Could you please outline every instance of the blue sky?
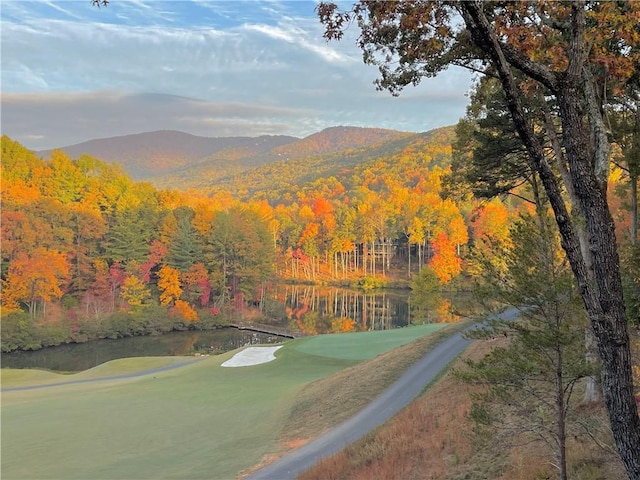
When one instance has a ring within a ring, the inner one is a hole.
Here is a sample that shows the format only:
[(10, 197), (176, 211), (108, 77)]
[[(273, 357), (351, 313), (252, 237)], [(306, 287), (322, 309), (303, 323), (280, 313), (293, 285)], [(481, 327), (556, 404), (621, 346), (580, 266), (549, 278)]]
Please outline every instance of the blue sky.
[(167, 129), (205, 136), (309, 135), (331, 126), (344, 125), (385, 128), (418, 132), (455, 123), (464, 114), (472, 75), (461, 69), (450, 69), (434, 79), (426, 79), (419, 87), (408, 87), (398, 98), (376, 90), (373, 84), (378, 69), (363, 64), (360, 50), (355, 46), (357, 28), (350, 29), (342, 42), (326, 42), (322, 37), (322, 26), (315, 15), (315, 1), (202, 0), (196, 1), (112, 0), (107, 8), (92, 7), (89, 0), (29, 1), (0, 0), (1, 34), (1, 132), (35, 150), (65, 146), (96, 138)]

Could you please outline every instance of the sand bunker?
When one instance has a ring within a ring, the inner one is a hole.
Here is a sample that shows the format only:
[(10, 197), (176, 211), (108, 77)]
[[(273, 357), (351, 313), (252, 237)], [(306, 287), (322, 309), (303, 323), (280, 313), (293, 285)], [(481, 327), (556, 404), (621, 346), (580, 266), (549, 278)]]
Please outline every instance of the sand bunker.
[(276, 359), (274, 353), (282, 346), (277, 346), (275, 347), (249, 347), (236, 354), (230, 359), (222, 363), (221, 366), (226, 367), (234, 367), (251, 366), (269, 362)]

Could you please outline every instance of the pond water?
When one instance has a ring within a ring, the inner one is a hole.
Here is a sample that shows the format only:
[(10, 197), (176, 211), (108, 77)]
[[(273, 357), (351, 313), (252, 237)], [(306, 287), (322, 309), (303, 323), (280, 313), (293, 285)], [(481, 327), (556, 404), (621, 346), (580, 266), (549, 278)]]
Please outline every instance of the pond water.
[(450, 323), (458, 321), (460, 317), (453, 312), (459, 308), (453, 308), (453, 304), (460, 304), (468, 300), (468, 295), (456, 294), (447, 297), (435, 294), (426, 301), (412, 301), (410, 290), (401, 290), (366, 292), (334, 287), (307, 285), (282, 285), (275, 288), (269, 298), (279, 308), (284, 307), (284, 314), (276, 311), (269, 315), (275, 318), (279, 316), (286, 318), (289, 328), (308, 334), (337, 333), (350, 331), (381, 330), (408, 326), (412, 324), (433, 323)]
[(173, 332), (156, 336), (140, 336), (113, 340), (107, 339), (77, 344), (69, 344), (45, 348), (34, 351), (21, 351), (9, 353), (2, 353), (2, 368), (38, 368), (59, 371), (77, 372), (88, 369), (114, 359), (144, 356), (175, 356), (192, 355), (196, 353), (205, 353), (218, 354), (250, 344), (260, 344), (275, 343), (290, 340), (287, 338), (232, 328), (226, 328), (210, 331), (197, 331)]
[(301, 285), (287, 285), (276, 288), (272, 293), (272, 298), (280, 305), (284, 305), (284, 314), (291, 328), (299, 330), (307, 334), (332, 333), (360, 330), (382, 330), (408, 326), (412, 321), (409, 297), (409, 291), (378, 292), (372, 293), (332, 287)]
[[(278, 328), (299, 332), (304, 335), (399, 328), (415, 323), (453, 322), (460, 319), (450, 311), (452, 299), (434, 298), (427, 310), (412, 304), (409, 290), (401, 291), (368, 293), (340, 288), (303, 285), (282, 285), (274, 288), (266, 299), (263, 313), (273, 320)], [(141, 356), (178, 356), (199, 353), (219, 354), (245, 345), (274, 343), (289, 340), (283, 337), (233, 328), (226, 328), (212, 331), (173, 332), (157, 336), (142, 336), (111, 340), (107, 339), (78, 344), (67, 344), (34, 351), (2, 353), (2, 367), (15, 368), (36, 368), (73, 372), (85, 370), (114, 359)]]

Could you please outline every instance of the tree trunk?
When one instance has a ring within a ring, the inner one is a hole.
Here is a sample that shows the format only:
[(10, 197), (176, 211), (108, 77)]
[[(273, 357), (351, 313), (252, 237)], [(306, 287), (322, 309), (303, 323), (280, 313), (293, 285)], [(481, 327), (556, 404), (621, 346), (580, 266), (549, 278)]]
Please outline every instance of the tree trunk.
[(631, 239), (631, 244), (635, 246), (637, 241), (638, 235), (638, 179), (637, 175), (632, 175), (630, 179), (631, 187), (631, 233), (630, 231)]
[(373, 240), (371, 244), (370, 256), (371, 262), (371, 273), (374, 278), (376, 275), (376, 255), (375, 240)]
[(606, 183), (602, 178), (605, 146), (598, 142), (600, 135), (592, 135), (598, 129), (594, 122), (594, 107), (586, 108), (590, 99), (586, 88), (585, 65), (588, 54), (584, 37), (584, 5), (573, 4), (571, 19), (571, 45), (568, 52), (569, 66), (561, 75), (542, 69), (536, 64), (519, 66), (531, 68), (531, 73), (554, 93), (559, 105), (563, 137), (573, 188), (584, 218), (593, 265), (593, 278), (589, 275), (576, 230), (565, 204), (555, 175), (547, 163), (542, 146), (528, 121), (519, 99), (521, 94), (496, 34), (477, 2), (462, 2), (460, 8), (474, 42), (490, 56), (497, 70), (515, 127), (529, 154), (532, 168), (538, 172), (554, 212), (562, 238), (562, 243), (572, 268), (594, 332), (602, 364), (603, 376), (603, 391), (613, 434), (620, 456), (631, 480), (640, 480), (640, 420), (633, 392), (630, 351), (613, 221), (606, 201)]
[[(565, 389), (563, 371), (563, 357), (562, 346), (558, 343), (556, 346), (556, 412), (557, 432), (558, 452), (558, 460), (559, 478), (562, 480), (567, 480), (566, 440), (566, 420)], [(556, 314), (556, 319), (558, 318), (558, 314)]]
[(577, 79), (569, 79), (558, 96), (563, 124), (565, 146), (570, 164), (572, 180), (576, 195), (584, 213), (594, 272), (595, 282), (588, 282), (588, 278), (584, 277), (581, 292), (591, 322), (603, 367), (603, 391), (615, 440), (622, 459), (631, 479), (640, 479), (640, 422), (633, 392), (630, 350), (615, 234), (615, 226), (607, 205), (606, 184), (599, 179), (594, 171), (592, 159), (589, 155), (589, 131), (584, 128)]

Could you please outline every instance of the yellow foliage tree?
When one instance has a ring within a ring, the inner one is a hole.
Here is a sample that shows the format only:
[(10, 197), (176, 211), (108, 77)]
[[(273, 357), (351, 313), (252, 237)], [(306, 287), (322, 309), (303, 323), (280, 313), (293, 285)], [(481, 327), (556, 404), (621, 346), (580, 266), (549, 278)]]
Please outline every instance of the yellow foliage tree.
[(140, 309), (144, 306), (146, 302), (151, 296), (150, 292), (139, 278), (133, 275), (131, 275), (126, 277), (121, 288), (120, 296), (128, 305), (134, 309)]
[(161, 305), (166, 306), (178, 301), (183, 291), (180, 284), (180, 272), (176, 269), (165, 264), (158, 272), (158, 286), (161, 290), (160, 297), (160, 301)]

